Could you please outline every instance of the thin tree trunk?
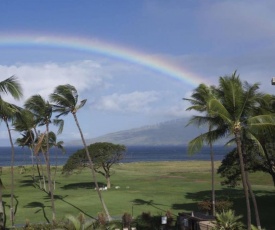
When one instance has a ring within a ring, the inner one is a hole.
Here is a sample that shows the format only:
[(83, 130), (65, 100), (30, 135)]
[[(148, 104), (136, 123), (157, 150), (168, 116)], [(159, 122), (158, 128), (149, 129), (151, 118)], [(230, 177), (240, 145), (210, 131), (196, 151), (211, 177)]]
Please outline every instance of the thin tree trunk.
[(250, 206), (249, 195), (248, 191), (246, 178), (245, 174), (245, 170), (244, 165), (242, 151), (241, 145), (240, 130), (236, 130), (238, 131), (235, 131), (235, 135), (237, 147), (239, 158), (240, 163), (241, 175), (242, 180), (243, 188), (245, 195), (246, 204), (247, 212), (247, 230), (251, 230), (251, 210)]
[(51, 178), (50, 160), (49, 151), (49, 140), (48, 142), (49, 126), (47, 122), (46, 126), (47, 132), (46, 138), (47, 150), (45, 156), (47, 169), (48, 179), (49, 190), (51, 199), (52, 216), (52, 222), (55, 223), (56, 219), (56, 215), (55, 206), (54, 197), (53, 186)]
[[(268, 164), (270, 174), (271, 174), (274, 186), (275, 186), (275, 178), (274, 167), (274, 163), (270, 158), (269, 153), (268, 155), (268, 151), (265, 146), (266, 143), (265, 142), (262, 146), (264, 150), (264, 154), (267, 160), (267, 166)], [(274, 145), (273, 148), (274, 150)]]
[(53, 189), (55, 190), (56, 186), (56, 181), (55, 181), (57, 170), (57, 166), (58, 168), (57, 163), (57, 150), (55, 147), (55, 166), (54, 175), (52, 179), (53, 181), (53, 187), (54, 185)]
[(249, 179), (248, 173), (246, 169), (247, 168), (246, 166), (246, 162), (245, 158), (246, 159), (245, 155), (246, 157), (246, 152), (245, 147), (243, 153), (244, 158), (245, 173), (247, 185), (249, 190), (250, 196), (251, 196), (254, 208), (256, 223), (258, 230), (261, 230), (261, 226), (259, 213), (258, 208), (257, 201), (254, 193)]
[(83, 134), (78, 121), (77, 117), (75, 113), (72, 113), (77, 126), (79, 130), (84, 147), (86, 151), (86, 153), (89, 163), (92, 174), (93, 179), (95, 184), (98, 195), (104, 210), (106, 215), (108, 219), (108, 221), (111, 221), (112, 219), (109, 213), (106, 205), (103, 199), (101, 192), (100, 192), (94, 168), (94, 163), (93, 163), (88, 150), (85, 139), (84, 138)]
[(255, 195), (253, 192), (249, 179), (247, 171), (246, 172), (246, 179), (247, 185), (250, 193), (250, 197), (251, 196), (254, 208), (256, 223), (258, 230), (261, 230), (260, 216), (259, 215), (257, 203)]
[(31, 155), (32, 167), (32, 173), (33, 183), (35, 183), (35, 177), (34, 173), (35, 169), (34, 171), (35, 167), (34, 162), (34, 156), (32, 147), (29, 147), (30, 151), (31, 151)]
[(11, 190), (10, 213), (11, 225), (14, 226), (14, 214), (15, 216), (14, 209), (14, 156), (15, 154), (14, 147), (11, 135), (11, 132), (7, 120), (5, 120), (5, 121), (7, 128), (9, 136), (9, 140), (11, 145)]
[(211, 140), (209, 144), (210, 148), (210, 152), (211, 164), (211, 180), (212, 196), (212, 215), (215, 216), (216, 211), (215, 202), (216, 204), (215, 199), (215, 176), (214, 159), (214, 155), (212, 142)]
[(5, 213), (3, 203), (2, 197), (3, 193), (3, 191), (2, 191), (4, 187), (2, 181), (0, 177), (0, 229), (4, 229), (5, 225), (4, 227), (5, 223)]
[(108, 175), (106, 175), (107, 187), (109, 190), (111, 187), (111, 183), (110, 176)]

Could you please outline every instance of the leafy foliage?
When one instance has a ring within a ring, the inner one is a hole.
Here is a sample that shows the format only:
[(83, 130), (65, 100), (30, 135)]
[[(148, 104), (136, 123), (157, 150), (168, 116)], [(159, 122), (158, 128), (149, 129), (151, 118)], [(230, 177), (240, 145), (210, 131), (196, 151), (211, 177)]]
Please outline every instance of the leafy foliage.
[[(258, 146), (252, 141), (247, 140), (243, 140), (243, 144), (244, 152), (244, 158), (246, 170), (252, 172), (261, 171), (270, 174), (273, 180), (275, 186), (275, 153), (274, 149), (273, 144), (269, 143), (266, 144), (262, 143), (264, 154), (260, 151)], [(222, 161), (222, 162), (217, 171), (224, 179), (221, 183), (230, 187), (234, 187), (239, 185), (240, 177), (240, 172), (238, 156), (236, 148), (229, 152)]]
[[(88, 148), (89, 152), (92, 159), (94, 163), (95, 170), (100, 173), (105, 175), (106, 174), (110, 174), (110, 170), (112, 165), (122, 160), (126, 149), (127, 148), (123, 145), (119, 145), (106, 142), (100, 142), (89, 145)], [(69, 157), (66, 163), (63, 167), (63, 173), (70, 173), (74, 170), (77, 169), (81, 169), (87, 166), (88, 166), (88, 161), (87, 157), (85, 153), (85, 149), (80, 149)], [(101, 168), (107, 171), (103, 171), (105, 172), (98, 170)]]
[[(225, 200), (216, 200), (215, 204), (216, 206), (216, 211), (219, 212), (223, 211), (224, 210), (228, 210), (233, 207), (233, 203), (231, 201)], [(211, 201), (209, 200), (203, 200), (205, 201), (198, 202), (198, 209), (201, 211), (206, 212), (210, 212), (212, 207), (211, 206)]]
[(221, 213), (217, 213), (216, 217), (216, 221), (217, 221), (216, 227), (214, 227), (214, 230), (244, 230), (244, 227), (241, 221), (239, 220), (243, 217), (241, 215), (237, 216), (235, 216), (235, 212), (231, 209), (227, 211), (222, 211)]

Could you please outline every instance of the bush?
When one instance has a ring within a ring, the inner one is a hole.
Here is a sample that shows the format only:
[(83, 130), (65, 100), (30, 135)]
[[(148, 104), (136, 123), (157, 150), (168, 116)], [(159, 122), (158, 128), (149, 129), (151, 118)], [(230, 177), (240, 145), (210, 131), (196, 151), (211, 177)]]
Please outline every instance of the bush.
[[(231, 201), (227, 200), (217, 200), (216, 203), (216, 211), (219, 212), (223, 211), (224, 210), (226, 211), (232, 208), (233, 207), (233, 203)], [(210, 200), (206, 200), (204, 201), (198, 202), (198, 208), (200, 211), (210, 213), (212, 209), (212, 202)]]
[(123, 227), (128, 228), (130, 228), (130, 226), (132, 222), (132, 218), (131, 214), (127, 213), (124, 213), (122, 217), (122, 219)]
[(137, 217), (136, 222), (136, 226), (138, 230), (147, 230), (162, 229), (167, 230), (174, 229), (173, 225), (174, 221), (174, 219), (171, 212), (169, 211), (167, 211), (165, 215), (167, 218), (167, 223), (168, 224), (164, 225), (161, 224), (162, 218), (163, 215), (152, 216), (150, 212), (144, 212), (139, 216)]

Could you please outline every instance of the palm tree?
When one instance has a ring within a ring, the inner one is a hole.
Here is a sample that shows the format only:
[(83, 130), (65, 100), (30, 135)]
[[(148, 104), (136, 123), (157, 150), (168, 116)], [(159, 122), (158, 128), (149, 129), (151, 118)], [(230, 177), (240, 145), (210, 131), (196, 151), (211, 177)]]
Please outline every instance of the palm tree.
[[(33, 152), (34, 147), (35, 139), (37, 135), (36, 128), (36, 123), (34, 120), (34, 116), (29, 110), (23, 109), (21, 112), (21, 116), (16, 119), (15, 120), (13, 124), (14, 127), (16, 131), (20, 132), (22, 137), (21, 138), (17, 138), (16, 143), (17, 145), (23, 147), (21, 148), (27, 147), (29, 148), (31, 152), (33, 181), (35, 182), (34, 171), (34, 164), (33, 160), (34, 155)], [(40, 175), (39, 171), (38, 169), (39, 177)]]
[[(4, 101), (0, 94), (0, 106), (1, 118), (5, 123), (7, 127), (10, 142), (11, 146), (11, 204), (10, 208), (11, 218), (12, 225), (14, 225), (14, 209), (13, 205), (14, 195), (14, 173), (13, 169), (14, 165), (14, 147), (11, 135), (11, 130), (9, 126), (9, 121), (13, 121), (12, 120), (15, 116), (19, 114), (19, 107), (16, 106), (8, 103)], [(20, 84), (18, 80), (15, 76), (12, 76), (8, 78), (7, 79), (0, 82), (0, 93), (11, 95), (14, 99), (19, 100), (22, 96), (22, 89)]]
[(62, 141), (57, 141), (57, 136), (54, 132), (50, 132), (49, 135), (49, 144), (50, 148), (53, 147), (55, 148), (55, 159), (56, 159), (54, 175), (52, 179), (53, 181), (54, 191), (55, 189), (55, 178), (57, 170), (57, 150), (59, 149), (63, 152), (61, 153), (65, 153), (65, 150), (63, 144), (65, 143)]
[(100, 192), (94, 168), (94, 164), (90, 156), (84, 136), (76, 115), (77, 111), (82, 108), (85, 104), (87, 100), (82, 100), (79, 105), (78, 102), (78, 95), (77, 91), (75, 87), (69, 84), (65, 84), (67, 85), (60, 85), (56, 87), (54, 91), (50, 96), (50, 101), (55, 104), (54, 105), (54, 112), (60, 113), (56, 117), (64, 116), (69, 114), (70, 113), (73, 115), (74, 119), (79, 131), (85, 150), (92, 174), (93, 180), (95, 184), (98, 195), (106, 215), (110, 222), (111, 218), (102, 196), (101, 192)]
[[(245, 166), (243, 158), (242, 145), (242, 139), (244, 130), (249, 137), (249, 138), (257, 142), (257, 137), (252, 133), (274, 131), (275, 118), (273, 114), (262, 115), (255, 113), (260, 110), (256, 107), (259, 107), (263, 98), (263, 94), (258, 92), (259, 84), (250, 85), (246, 82), (242, 83), (235, 71), (231, 76), (220, 77), (219, 81), (219, 85), (216, 89), (217, 97), (209, 100), (207, 104), (209, 109), (208, 112), (212, 118), (217, 119), (218, 123), (215, 130), (201, 135), (193, 140), (192, 145), (198, 144), (198, 148), (202, 145), (203, 141), (208, 140), (210, 136), (220, 137), (222, 136), (233, 135), (236, 143), (240, 166), (242, 182), (245, 196), (247, 212), (247, 226), (248, 230), (251, 230), (251, 213), (248, 189), (248, 183), (246, 177)], [(214, 133), (218, 130), (219, 135)], [(224, 123), (219, 123), (221, 119)]]
[[(208, 109), (207, 107), (207, 103), (210, 99), (215, 97), (214, 94), (214, 89), (213, 87), (209, 87), (204, 84), (200, 84), (194, 91), (190, 98), (183, 98), (183, 100), (185, 100), (191, 103), (193, 105), (187, 108), (188, 111), (193, 110), (203, 113), (207, 113)], [(211, 169), (211, 178), (212, 198), (212, 214), (214, 217), (215, 213), (215, 177), (214, 158), (214, 154), (212, 142), (211, 138), (208, 142), (210, 149)], [(206, 117), (194, 116), (187, 125), (191, 124), (196, 123), (200, 126), (200, 120), (203, 119), (207, 119)], [(210, 120), (208, 123), (209, 131), (210, 132), (212, 128)], [(209, 117), (209, 114), (205, 115)]]
[(14, 117), (19, 115), (20, 113), (20, 109), (16, 106), (12, 104), (10, 104), (4, 101), (1, 101), (1, 111), (0, 116), (2, 121), (3, 120), (5, 123), (7, 128), (9, 139), (11, 146), (11, 205), (10, 210), (12, 226), (14, 225), (14, 214), (15, 216), (14, 209), (14, 165), (14, 161), (15, 153), (14, 146), (11, 133), (11, 129), (9, 123), (10, 122), (14, 119)]
[[(49, 190), (49, 194), (51, 198), (52, 217), (52, 221), (55, 222), (56, 218), (56, 213), (54, 199), (53, 186), (51, 176), (49, 149), (49, 125), (51, 122), (52, 111), (52, 107), (49, 102), (44, 100), (40, 95), (35, 95), (31, 97), (25, 102), (25, 108), (29, 110), (34, 114), (36, 122), (40, 126), (46, 125), (46, 130), (45, 134), (40, 135), (39, 138), (38, 142), (35, 149), (36, 149), (35, 153), (36, 155), (40, 151), (43, 153), (46, 165), (48, 181)], [(46, 150), (43, 148), (41, 148), (43, 142), (46, 143)]]

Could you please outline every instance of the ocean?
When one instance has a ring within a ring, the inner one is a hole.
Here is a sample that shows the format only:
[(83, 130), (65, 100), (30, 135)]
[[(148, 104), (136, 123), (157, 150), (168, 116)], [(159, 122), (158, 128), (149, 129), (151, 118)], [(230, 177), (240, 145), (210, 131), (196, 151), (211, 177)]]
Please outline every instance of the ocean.
[[(128, 146), (124, 158), (121, 162), (124, 163), (137, 162), (160, 161), (180, 161), (197, 160), (210, 161), (210, 152), (209, 147), (203, 147), (201, 151), (191, 156), (187, 152), (187, 146)], [(70, 156), (79, 149), (84, 148), (81, 146), (70, 146), (65, 148), (66, 153), (63, 154), (60, 150), (56, 149), (52, 149), (50, 152), (50, 160), (52, 165), (64, 165), (69, 157)], [(30, 150), (27, 148), (15, 147), (15, 158), (14, 165), (18, 166), (23, 165), (31, 165), (34, 158), (32, 158)], [(11, 162), (11, 147), (0, 147), (0, 166), (9, 166)], [(221, 146), (214, 146), (214, 161), (221, 161), (224, 157), (232, 148)], [(41, 155), (41, 159), (43, 162), (43, 158)]]

